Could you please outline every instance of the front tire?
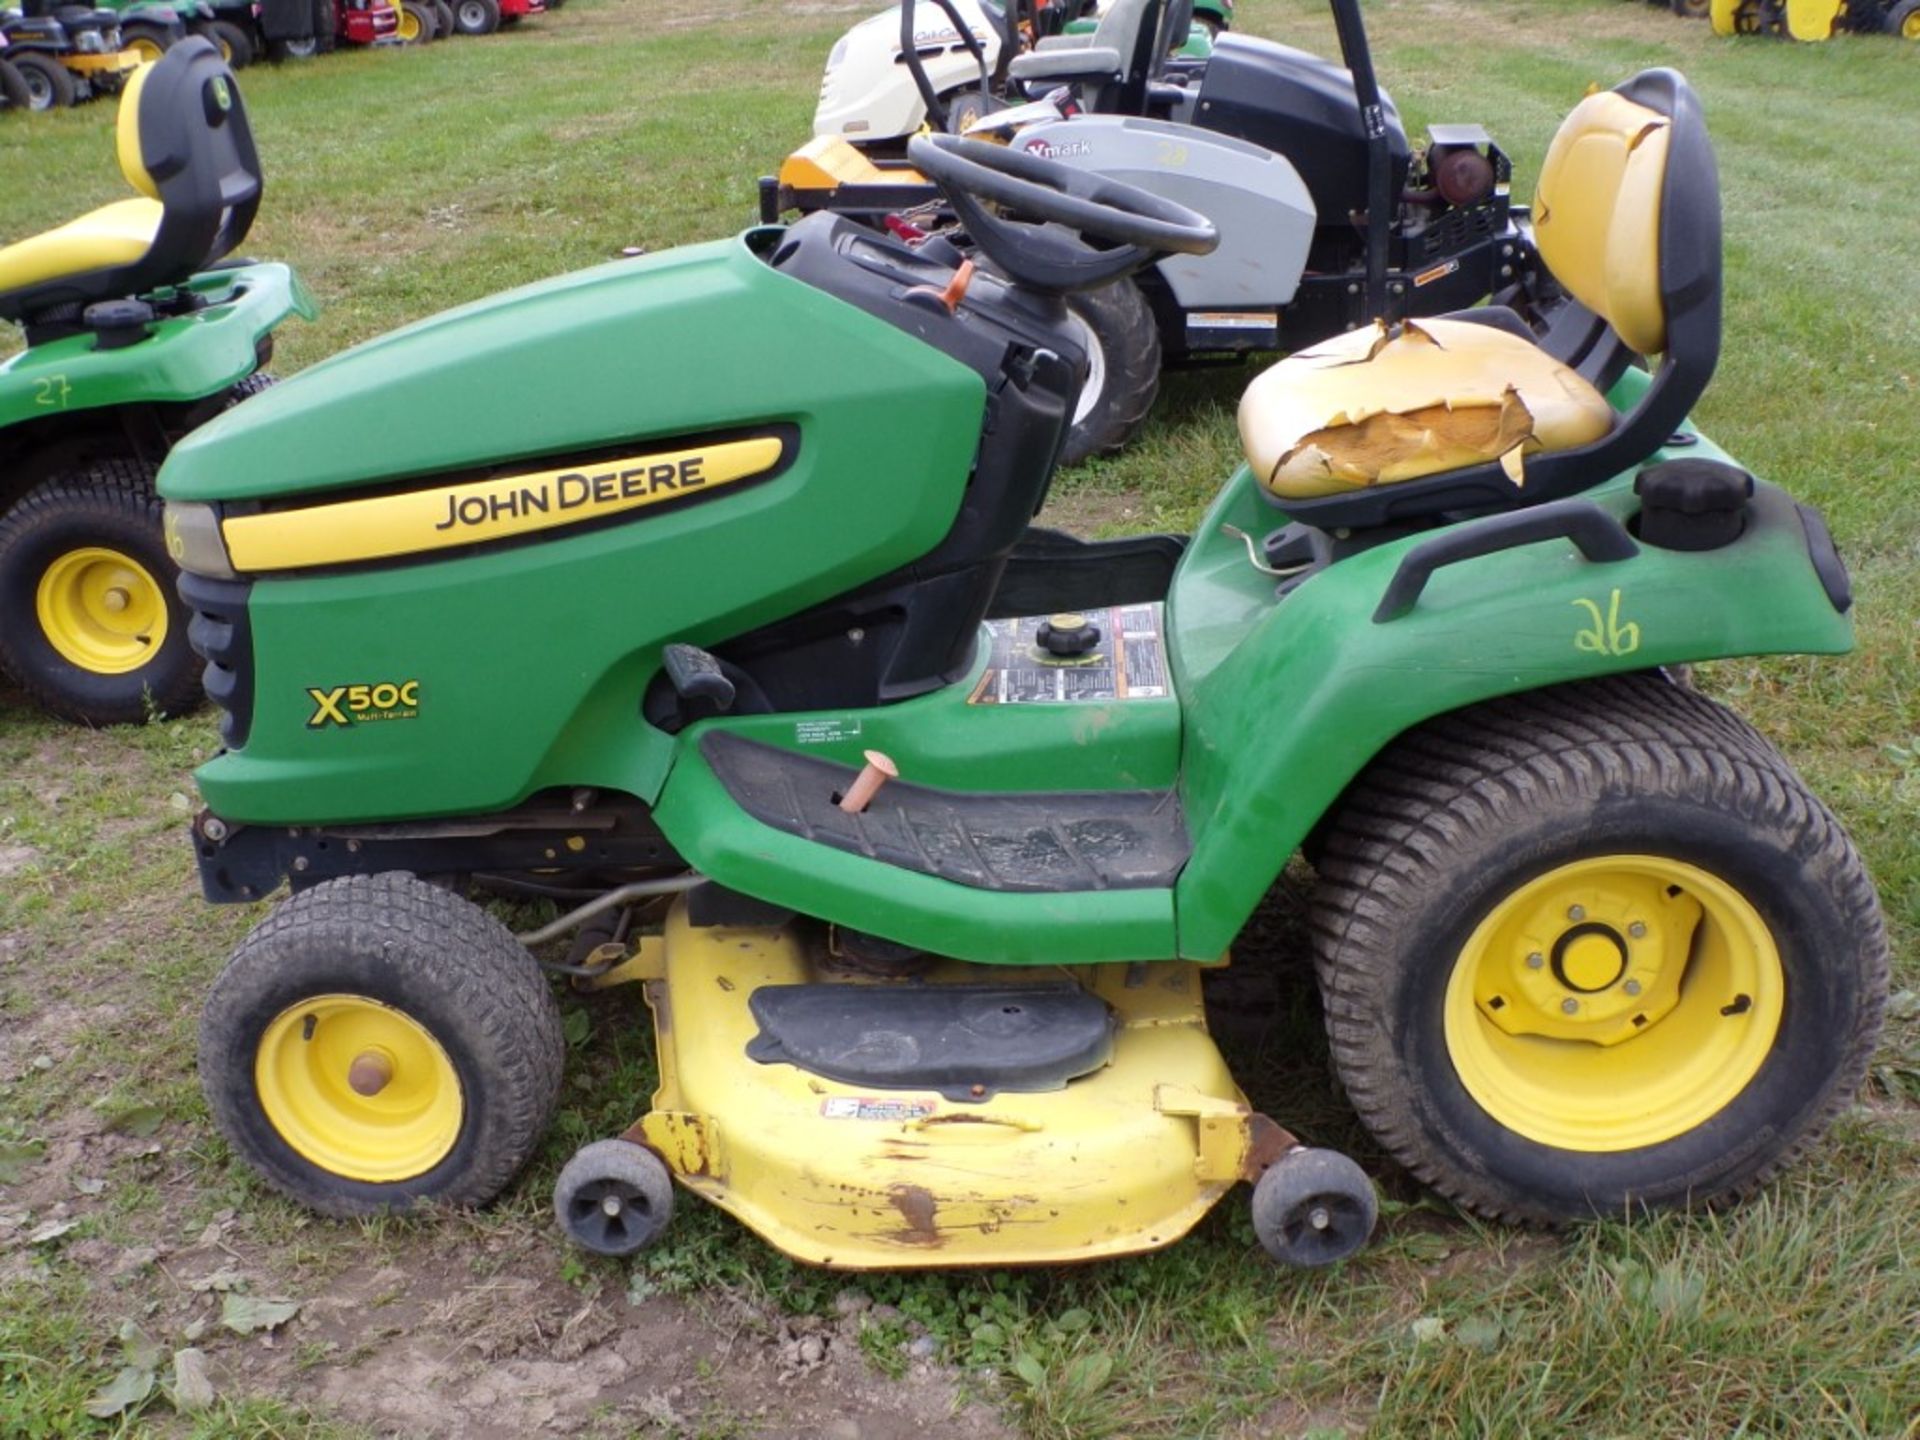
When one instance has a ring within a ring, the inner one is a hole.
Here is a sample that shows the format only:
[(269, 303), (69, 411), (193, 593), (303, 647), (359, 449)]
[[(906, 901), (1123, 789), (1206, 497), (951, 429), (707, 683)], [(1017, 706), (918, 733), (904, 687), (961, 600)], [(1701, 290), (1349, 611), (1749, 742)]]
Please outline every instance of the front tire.
[(170, 38), (166, 30), (156, 26), (136, 21), (122, 25), (122, 49), (134, 52), (142, 63), (155, 63), (167, 52)]
[(407, 874), (390, 872), (325, 882), (284, 901), (238, 948), (207, 996), (200, 1027), (200, 1078), (214, 1120), (235, 1150), (280, 1191), (321, 1214), (346, 1217), (403, 1209), (421, 1201), (464, 1207), (484, 1205), (504, 1188), (538, 1145), (556, 1104), (565, 1057), (560, 1018), (551, 989), (531, 956), (496, 919), (464, 899)]
[(233, 70), (245, 68), (253, 62), (255, 54), (252, 40), (240, 26), (228, 21), (216, 19), (196, 27), (197, 31), (211, 41), (220, 49), (223, 58)]
[(1065, 297), (1070, 314), (1078, 323), (1088, 350), (1089, 374), (1078, 401), (1060, 464), (1071, 465), (1121, 449), (1145, 419), (1157, 395), (1163, 350), (1154, 316), (1137, 284), (1124, 280), (1092, 290), (1073, 293)]
[(28, 493), (0, 522), (0, 667), (36, 702), (59, 717), (97, 726), (143, 722), (151, 713), (169, 717), (193, 709), (201, 698), (199, 662), (188, 644), (189, 613), (175, 591), (175, 570), (163, 539), (161, 503), (153, 491), (153, 470), (139, 461), (105, 460), (69, 477), (48, 481)]
[(0, 58), (0, 111), (17, 110), (24, 112), (32, 108), (32, 98), (25, 80), (11, 62)]
[(1314, 918), (1316, 956), (1336, 1069), (1363, 1122), (1412, 1173), (1460, 1205), (1492, 1218), (1549, 1223), (1736, 1199), (1751, 1193), (1813, 1144), (1856, 1092), (1879, 1032), (1888, 983), (1888, 940), (1873, 887), (1847, 834), (1764, 739), (1713, 701), (1648, 674), (1579, 683), (1484, 703), (1421, 725), (1390, 745), (1351, 788), (1326, 838)]

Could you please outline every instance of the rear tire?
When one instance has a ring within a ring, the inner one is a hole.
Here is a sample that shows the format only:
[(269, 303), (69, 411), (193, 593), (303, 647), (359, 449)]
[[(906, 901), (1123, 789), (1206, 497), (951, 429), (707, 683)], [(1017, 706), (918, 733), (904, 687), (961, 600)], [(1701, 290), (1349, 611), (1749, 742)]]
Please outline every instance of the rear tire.
[(438, 34), (442, 39), (450, 37), (456, 33), (456, 18), (451, 0), (432, 0), (438, 21)]
[[(465, 1207), (482, 1205), (502, 1191), (537, 1147), (558, 1099), (565, 1049), (557, 1003), (537, 963), (497, 919), (463, 898), (402, 872), (332, 880), (291, 896), (254, 929), (213, 984), (200, 1020), (201, 1085), (214, 1118), (236, 1152), (279, 1190), (321, 1214), (346, 1217), (403, 1209), (422, 1201)], [(389, 1057), (371, 1095), (355, 1072), (370, 1052)]]
[(71, 73), (51, 57), (35, 52), (25, 52), (14, 56), (13, 63), (28, 92), (28, 110), (43, 111), (71, 107), (76, 103), (78, 91)]
[(176, 571), (163, 538), (161, 503), (153, 490), (153, 469), (135, 460), (103, 460), (32, 489), (0, 521), (0, 667), (38, 704), (61, 718), (98, 726), (141, 722), (150, 715), (173, 716), (193, 709), (201, 701), (200, 664), (188, 644), (189, 613), (175, 590)]
[(402, 0), (399, 10), (397, 32), (403, 45), (423, 45), (431, 43), (438, 35), (438, 14), (427, 0)]
[(196, 26), (196, 32), (206, 37), (220, 49), (227, 64), (234, 70), (245, 68), (254, 62), (255, 56), (253, 42), (241, 27), (227, 21), (216, 19)]
[(11, 62), (0, 58), (0, 112), (11, 110), (25, 112), (31, 108), (31, 96), (25, 80)]
[(453, 0), (456, 30), (461, 34), (469, 36), (481, 36), (493, 34), (500, 28), (501, 16), (498, 0)]
[(1650, 674), (1575, 683), (1480, 704), (1417, 726), (1382, 752), (1348, 791), (1326, 838), (1313, 919), (1316, 957), (1336, 1071), (1365, 1125), (1413, 1174), (1457, 1203), (1490, 1218), (1548, 1223), (1744, 1198), (1805, 1152), (1853, 1097), (1880, 1030), (1888, 983), (1888, 944), (1874, 888), (1847, 834), (1764, 738), (1716, 703)]
[(1920, 40), (1920, 0), (1901, 0), (1887, 14), (1883, 23), (1884, 33), (1909, 40)]
[(1089, 376), (1077, 405), (1061, 460), (1063, 466), (1077, 464), (1093, 456), (1113, 453), (1124, 446), (1144, 421), (1157, 395), (1162, 359), (1161, 341), (1155, 318), (1137, 284), (1130, 279), (1064, 297), (1070, 313), (1084, 328), (1089, 354)]

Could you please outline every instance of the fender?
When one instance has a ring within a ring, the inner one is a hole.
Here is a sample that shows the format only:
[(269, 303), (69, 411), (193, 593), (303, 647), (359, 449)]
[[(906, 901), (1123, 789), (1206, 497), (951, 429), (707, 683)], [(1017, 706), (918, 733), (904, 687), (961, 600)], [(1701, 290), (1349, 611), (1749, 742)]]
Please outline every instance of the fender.
[[(1790, 495), (1759, 483), (1740, 539), (1716, 551), (1678, 552), (1641, 545), (1631, 559), (1593, 564), (1565, 540), (1541, 541), (1437, 569), (1412, 610), (1376, 621), (1375, 610), (1407, 551), (1427, 536), (1408, 537), (1342, 560), (1273, 603), (1273, 579), (1250, 566), (1242, 541), (1221, 532), (1229, 524), (1256, 535), (1272, 530), (1279, 519), (1244, 468), (1211, 510), (1176, 576), (1168, 610), (1175, 680), (1185, 708), (1181, 794), (1195, 849), (1175, 888), (1180, 956), (1198, 958), (1221, 955), (1288, 858), (1356, 776), (1392, 739), (1427, 719), (1489, 698), (1607, 674), (1741, 655), (1845, 652), (1852, 647), (1852, 626), (1817, 570), (1811, 547), (1822, 542)], [(1620, 476), (1585, 496), (1624, 524), (1638, 509), (1629, 476)], [(1726, 457), (1706, 440), (1652, 458)]]
[(191, 402), (217, 394), (252, 374), (259, 364), (260, 343), (292, 312), (313, 320), (318, 310), (294, 272), (286, 264), (264, 263), (197, 274), (183, 286), (204, 298), (206, 307), (156, 322), (150, 339), (120, 349), (96, 349), (93, 335), (84, 333), (34, 346), (0, 364), (0, 429), (128, 404)]

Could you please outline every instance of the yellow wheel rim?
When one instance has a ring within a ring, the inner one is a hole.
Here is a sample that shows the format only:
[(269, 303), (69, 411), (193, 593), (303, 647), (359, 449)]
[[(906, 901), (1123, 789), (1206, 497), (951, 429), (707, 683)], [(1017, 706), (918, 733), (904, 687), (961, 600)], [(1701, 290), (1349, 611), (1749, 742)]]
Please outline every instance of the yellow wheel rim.
[(419, 39), (422, 29), (417, 13), (402, 5), (398, 13), (397, 34), (404, 43), (413, 43)]
[(1778, 949), (1759, 913), (1738, 891), (1699, 867), (1660, 857), (1623, 854), (1566, 864), (1523, 886), (1496, 905), (1472, 934), (1453, 967), (1443, 1005), (1447, 1053), (1468, 1093), (1500, 1125), (1542, 1144), (1580, 1152), (1616, 1152), (1664, 1142), (1700, 1126), (1734, 1100), (1759, 1071), (1781, 1027), (1785, 985)]
[(132, 52), (144, 63), (153, 63), (161, 59), (165, 50), (158, 42), (146, 37), (139, 37), (125, 42), (125, 49)]
[(43, 574), (36, 591), (36, 614), (43, 633), (62, 659), (97, 674), (125, 674), (148, 664), (166, 639), (169, 624), (164, 590), (152, 574), (138, 561), (119, 551), (101, 547), (83, 547), (59, 556)]
[(339, 994), (314, 997), (282, 1012), (265, 1030), (256, 1055), (255, 1082), (265, 1116), (290, 1147), (320, 1168), (349, 1179), (379, 1183), (399, 1182), (428, 1172), (451, 1151), (460, 1130), (464, 1109), (459, 1079), (445, 1050), (422, 1025), (401, 1011), (369, 998)]
[(1920, 40), (1920, 11), (1916, 11), (1904, 17), (1900, 33), (1903, 38), (1911, 40)]

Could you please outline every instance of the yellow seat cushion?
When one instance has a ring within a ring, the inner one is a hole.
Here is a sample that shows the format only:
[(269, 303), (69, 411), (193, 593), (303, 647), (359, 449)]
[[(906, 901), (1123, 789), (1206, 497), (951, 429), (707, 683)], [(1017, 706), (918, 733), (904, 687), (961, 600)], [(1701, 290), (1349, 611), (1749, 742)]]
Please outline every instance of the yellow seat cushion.
[(17, 290), (58, 279), (137, 261), (152, 247), (164, 209), (157, 200), (137, 197), (99, 208), (54, 229), (0, 248), (0, 292)]
[(1528, 454), (1573, 448), (1597, 440), (1610, 430), (1614, 414), (1599, 390), (1528, 341), (1493, 326), (1458, 320), (1430, 319), (1353, 331), (1288, 357), (1256, 377), (1242, 397), (1237, 418), (1247, 461), (1264, 487), (1284, 500), (1316, 498), (1498, 460), (1517, 484), (1524, 484), (1523, 458)]

